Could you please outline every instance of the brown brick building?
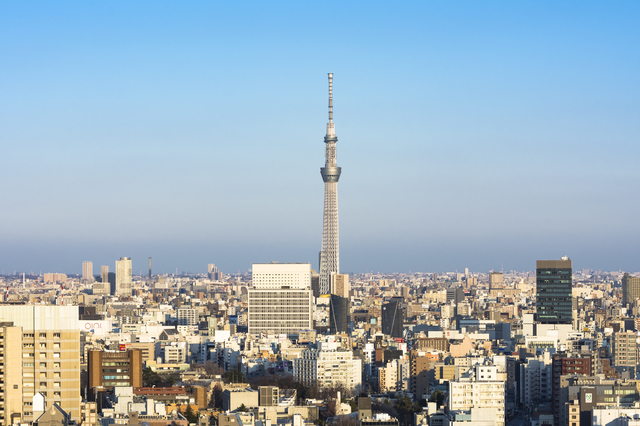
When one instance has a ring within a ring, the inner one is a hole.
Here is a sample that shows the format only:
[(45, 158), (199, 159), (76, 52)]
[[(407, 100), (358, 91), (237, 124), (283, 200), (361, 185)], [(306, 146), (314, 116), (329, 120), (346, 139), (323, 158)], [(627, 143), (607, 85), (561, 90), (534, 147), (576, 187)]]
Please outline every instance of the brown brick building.
[(131, 349), (126, 351), (107, 351), (91, 350), (88, 354), (88, 364), (89, 388), (92, 392), (95, 388), (112, 388), (115, 386), (131, 386), (135, 388), (142, 387), (142, 351), (138, 349)]

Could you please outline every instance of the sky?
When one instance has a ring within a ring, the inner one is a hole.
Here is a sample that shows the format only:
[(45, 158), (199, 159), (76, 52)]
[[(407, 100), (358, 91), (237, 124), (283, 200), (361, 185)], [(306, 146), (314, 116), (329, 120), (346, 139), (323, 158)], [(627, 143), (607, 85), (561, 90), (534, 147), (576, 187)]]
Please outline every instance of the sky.
[(328, 72), (334, 73), (334, 118), (338, 143), (341, 272), (405, 272), (533, 270), (537, 259), (572, 257), (574, 268), (640, 271), (640, 168), (640, 2), (460, 1), (265, 2), (174, 1), (46, 2), (0, 2), (0, 271), (80, 273), (83, 260), (113, 268), (119, 256), (132, 256), (134, 272), (145, 271), (148, 257), (153, 257), (154, 273), (203, 272), (213, 262), (226, 274), (248, 270), (255, 262), (310, 262), (316, 270), (322, 234), (324, 142), (327, 118)]

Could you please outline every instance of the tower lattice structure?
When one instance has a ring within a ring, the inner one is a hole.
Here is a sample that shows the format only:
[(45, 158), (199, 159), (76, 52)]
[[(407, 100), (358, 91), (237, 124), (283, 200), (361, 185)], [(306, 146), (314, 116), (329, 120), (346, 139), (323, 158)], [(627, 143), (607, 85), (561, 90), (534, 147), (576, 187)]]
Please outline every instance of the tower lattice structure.
[(327, 131), (324, 139), (325, 145), (325, 167), (321, 167), (321, 173), (325, 186), (323, 231), (322, 248), (320, 254), (320, 279), (319, 284), (320, 294), (330, 294), (331, 275), (339, 273), (339, 239), (337, 185), (341, 172), (341, 168), (337, 166), (337, 155), (336, 146), (337, 138), (333, 121), (333, 110), (332, 89), (333, 74), (329, 72), (329, 121), (327, 124)]

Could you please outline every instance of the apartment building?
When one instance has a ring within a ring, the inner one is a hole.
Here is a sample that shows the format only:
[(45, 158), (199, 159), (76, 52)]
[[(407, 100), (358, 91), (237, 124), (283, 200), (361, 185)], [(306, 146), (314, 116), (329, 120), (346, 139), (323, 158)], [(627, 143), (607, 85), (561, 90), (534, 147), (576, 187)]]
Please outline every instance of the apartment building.
[(131, 349), (126, 351), (113, 351), (91, 350), (88, 353), (88, 364), (89, 388), (90, 392), (94, 392), (98, 388), (105, 388), (109, 389), (118, 386), (123, 386), (142, 387), (142, 351), (138, 349)]
[(636, 367), (637, 363), (636, 352), (637, 348), (635, 332), (620, 332), (614, 334), (613, 350), (614, 366), (625, 366)]
[(333, 341), (324, 341), (318, 343), (318, 349), (309, 349), (302, 351), (301, 358), (294, 359), (293, 374), (296, 380), (306, 385), (316, 385), (320, 387), (331, 386), (338, 384), (342, 384), (349, 389), (356, 389), (361, 386), (362, 378), (362, 363), (360, 359), (354, 359), (352, 351), (338, 349), (337, 343)]
[(22, 388), (22, 328), (13, 326), (12, 322), (0, 324), (0, 416), (0, 422), (3, 426), (7, 426), (22, 419), (22, 407), (23, 403)]
[[(6, 396), (3, 414), (5, 424), (11, 424), (13, 419), (21, 418), (23, 423), (29, 423), (35, 420), (33, 411), (34, 397), (39, 393), (44, 398), (47, 409), (55, 402), (75, 420), (80, 420), (80, 333), (78, 329), (78, 306), (14, 305), (1, 305), (0, 310), (0, 321), (6, 325), (1, 329), (3, 343), (4, 365), (2, 371), (5, 377), (2, 391)], [(19, 392), (21, 401), (15, 401)]]
[(453, 412), (458, 411), (470, 412), (472, 408), (487, 409), (495, 410), (495, 426), (505, 426), (505, 383), (498, 379), (497, 366), (478, 365), (474, 367), (474, 373), (473, 377), (461, 378), (458, 381), (449, 381), (449, 410)]

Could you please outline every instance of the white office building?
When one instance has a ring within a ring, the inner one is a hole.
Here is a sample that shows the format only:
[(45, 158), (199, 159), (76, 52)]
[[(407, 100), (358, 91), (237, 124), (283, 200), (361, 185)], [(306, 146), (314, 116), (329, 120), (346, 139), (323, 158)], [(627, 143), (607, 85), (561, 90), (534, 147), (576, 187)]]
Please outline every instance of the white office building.
[(297, 336), (299, 331), (313, 328), (313, 294), (311, 288), (311, 264), (292, 264), (270, 263), (268, 264), (253, 264), (253, 270), (252, 277), (253, 287), (248, 290), (248, 333), (253, 334), (265, 333), (269, 335), (280, 335)]

